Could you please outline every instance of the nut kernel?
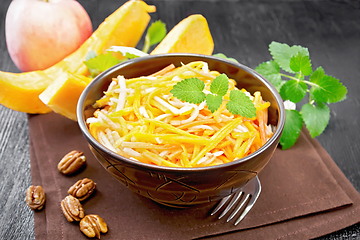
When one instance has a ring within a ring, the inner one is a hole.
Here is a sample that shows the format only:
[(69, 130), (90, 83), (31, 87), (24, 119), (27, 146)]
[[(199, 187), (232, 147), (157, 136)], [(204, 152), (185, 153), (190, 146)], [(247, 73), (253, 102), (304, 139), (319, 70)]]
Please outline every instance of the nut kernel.
[(41, 210), (43, 207), (45, 203), (46, 198), (45, 197), (45, 193), (42, 187), (40, 186), (35, 186), (31, 185), (26, 191), (26, 202), (29, 207), (33, 210)]
[(90, 215), (86, 215), (80, 222), (80, 230), (88, 237), (92, 238), (93, 237), (97, 237), (99, 240), (100, 238), (100, 233), (106, 233), (108, 230), (107, 225), (103, 219), (97, 215), (92, 214)]
[(66, 196), (61, 202), (61, 208), (64, 215), (69, 222), (78, 221), (80, 221), (83, 217), (84, 219), (84, 210), (79, 200), (76, 198), (70, 195)]
[(83, 201), (89, 197), (94, 191), (96, 187), (96, 182), (95, 184), (93, 180), (86, 178), (77, 181), (74, 185), (69, 188), (68, 193), (73, 196), (77, 198), (81, 201)]
[(69, 175), (74, 173), (80, 169), (86, 162), (86, 158), (83, 154), (83, 152), (77, 150), (73, 150), (65, 155), (60, 161), (57, 166), (59, 171), (62, 173), (66, 175)]

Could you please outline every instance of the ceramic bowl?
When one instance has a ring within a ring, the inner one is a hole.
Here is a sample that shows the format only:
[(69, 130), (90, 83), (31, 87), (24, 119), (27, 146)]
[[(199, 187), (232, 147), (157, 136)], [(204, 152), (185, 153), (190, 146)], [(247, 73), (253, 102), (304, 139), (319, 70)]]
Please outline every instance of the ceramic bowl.
[[(236, 191), (257, 175), (269, 162), (278, 144), (285, 123), (285, 111), (282, 99), (274, 87), (262, 76), (250, 68), (235, 62), (211, 56), (192, 54), (164, 54), (143, 57), (124, 62), (105, 71), (96, 77), (86, 88), (79, 99), (77, 111), (78, 124), (93, 153), (105, 170), (128, 188), (134, 192), (162, 204), (175, 207), (186, 207), (216, 201)], [(194, 168), (176, 168), (152, 165), (132, 160), (113, 152), (102, 145), (90, 134), (85, 120), (92, 115), (94, 111), (92, 107), (93, 103), (102, 96), (112, 79), (120, 75), (130, 78), (149, 75), (172, 63), (177, 66), (198, 60), (208, 62), (209, 69), (224, 73), (237, 82), (237, 87), (247, 89), (250, 93), (261, 91), (263, 99), (271, 103), (269, 110), (269, 123), (276, 127), (274, 134), (259, 150), (243, 158), (222, 165)]]

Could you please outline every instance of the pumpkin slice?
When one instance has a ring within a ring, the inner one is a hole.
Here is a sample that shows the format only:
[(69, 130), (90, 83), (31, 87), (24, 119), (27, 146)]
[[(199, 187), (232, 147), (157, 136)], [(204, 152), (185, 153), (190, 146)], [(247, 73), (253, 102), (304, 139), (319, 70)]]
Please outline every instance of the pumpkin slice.
[[(87, 68), (83, 62), (87, 53), (92, 50), (98, 54), (103, 52), (109, 47), (113, 45), (121, 45), (133, 47), (137, 45), (150, 20), (149, 13), (156, 11), (155, 6), (150, 6), (142, 1), (128, 1), (109, 16), (85, 42), (74, 52), (55, 65), (43, 71), (37, 71), (21, 73), (12, 73), (0, 71), (0, 104), (14, 110), (29, 113), (43, 113), (52, 112), (51, 108), (47, 107), (38, 97), (55, 79), (62, 78), (67, 75), (67, 72), (85, 75), (87, 74)], [(48, 99), (52, 99), (49, 95)]]
[(175, 53), (190, 53), (210, 55), (212, 54), (214, 47), (214, 43), (206, 20), (203, 16), (199, 14), (195, 14), (188, 17), (184, 19), (175, 26), (157, 46), (150, 54)]
[(30, 113), (46, 113), (51, 112), (51, 109), (41, 102), (38, 96), (47, 86), (53, 82), (53, 79), (49, 77), (42, 71), (36, 71), (28, 72), (24, 75), (14, 73), (2, 72), (0, 70), (0, 103), (5, 106), (13, 110)]
[(78, 100), (82, 92), (92, 79), (78, 74), (73, 74), (69, 72), (61, 75), (51, 84), (47, 87), (45, 91), (40, 94), (39, 97), (43, 103), (44, 103), (53, 110), (53, 111), (73, 120), (77, 121), (76, 112), (76, 108)]

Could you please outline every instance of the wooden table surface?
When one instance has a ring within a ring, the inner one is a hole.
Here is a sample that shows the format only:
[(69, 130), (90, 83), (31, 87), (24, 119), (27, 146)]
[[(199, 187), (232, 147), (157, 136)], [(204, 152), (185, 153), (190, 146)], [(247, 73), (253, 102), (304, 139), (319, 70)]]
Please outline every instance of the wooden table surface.
[[(159, 19), (166, 23), (169, 30), (181, 20), (191, 14), (198, 13), (203, 14), (207, 19), (215, 44), (214, 53), (222, 53), (235, 58), (240, 62), (253, 68), (263, 61), (271, 60), (267, 45), (272, 41), (276, 41), (286, 43), (290, 45), (298, 44), (309, 48), (310, 56), (314, 69), (319, 66), (323, 67), (326, 73), (340, 79), (348, 89), (347, 99), (342, 102), (330, 105), (331, 113), (330, 123), (324, 133), (317, 138), (356, 189), (360, 192), (360, 130), (358, 126), (360, 110), (360, 0), (325, 0), (321, 1), (281, 0), (276, 1), (266, 0), (259, 1), (233, 0), (158, 0), (145, 2), (157, 6), (157, 12), (152, 15), (152, 21)], [(27, 118), (27, 114), (7, 109), (0, 104), (0, 239), (34, 239), (34, 230), (33, 213), (25, 204), (25, 190), (31, 183), (29, 146)], [(120, 0), (81, 0), (80, 2), (88, 12), (92, 20), (94, 29), (112, 12), (126, 1)], [(11, 0), (1, 0), (0, 13), (0, 71), (19, 72), (8, 54), (5, 39), (5, 20), (6, 12)], [(360, 239), (360, 223), (320, 238), (321, 239)], [(137, 47), (142, 47), (143, 39)]]

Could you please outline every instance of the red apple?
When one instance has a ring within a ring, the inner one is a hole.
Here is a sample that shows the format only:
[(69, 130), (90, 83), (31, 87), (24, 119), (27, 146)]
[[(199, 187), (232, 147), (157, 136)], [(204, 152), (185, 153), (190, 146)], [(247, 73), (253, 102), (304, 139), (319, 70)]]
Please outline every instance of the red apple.
[(92, 34), (93, 30), (92, 24), (88, 14), (81, 4), (74, 0), (13, 0), (10, 5), (7, 12), (5, 24), (5, 29), (6, 41), (9, 54), (16, 66), (23, 72), (37, 70), (43, 70), (55, 64), (79, 48), (84, 41)]

